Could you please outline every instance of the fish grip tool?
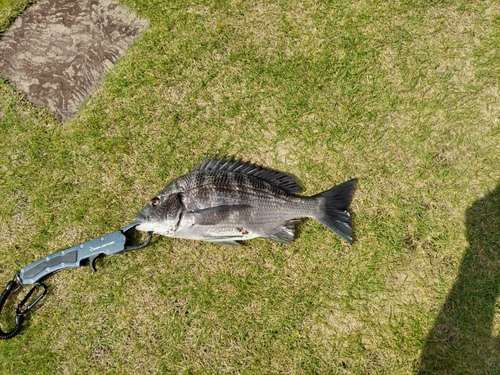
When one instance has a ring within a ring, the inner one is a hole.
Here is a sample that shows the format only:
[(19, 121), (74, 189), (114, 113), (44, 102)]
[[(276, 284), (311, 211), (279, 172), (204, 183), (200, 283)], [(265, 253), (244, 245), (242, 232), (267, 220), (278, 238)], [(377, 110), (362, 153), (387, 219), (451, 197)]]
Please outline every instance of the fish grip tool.
[(131, 240), (131, 231), (141, 222), (135, 222), (117, 231), (60, 251), (45, 257), (23, 268), (14, 276), (13, 280), (9, 281), (0, 297), (0, 314), (11, 293), (21, 290), (25, 286), (32, 286), (29, 291), (17, 306), (14, 321), (15, 327), (6, 333), (0, 327), (0, 339), (9, 339), (14, 337), (21, 331), (21, 327), (24, 321), (24, 315), (30, 311), (47, 293), (47, 287), (43, 282), (48, 277), (62, 270), (69, 268), (83, 267), (88, 264), (93, 271), (96, 272), (95, 261), (102, 256), (113, 255), (128, 251), (142, 248), (146, 246), (150, 243), (152, 236), (152, 232), (148, 232), (148, 236), (146, 240), (139, 244), (130, 244)]

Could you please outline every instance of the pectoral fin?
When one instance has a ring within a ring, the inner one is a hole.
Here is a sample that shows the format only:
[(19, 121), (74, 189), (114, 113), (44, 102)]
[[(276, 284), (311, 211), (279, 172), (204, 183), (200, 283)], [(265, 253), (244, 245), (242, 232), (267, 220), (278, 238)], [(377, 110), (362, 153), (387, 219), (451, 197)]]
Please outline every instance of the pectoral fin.
[(252, 207), (248, 205), (222, 205), (220, 206), (212, 207), (192, 212), (195, 218), (195, 223), (198, 225), (216, 225), (220, 223), (225, 223), (230, 222), (241, 215)]

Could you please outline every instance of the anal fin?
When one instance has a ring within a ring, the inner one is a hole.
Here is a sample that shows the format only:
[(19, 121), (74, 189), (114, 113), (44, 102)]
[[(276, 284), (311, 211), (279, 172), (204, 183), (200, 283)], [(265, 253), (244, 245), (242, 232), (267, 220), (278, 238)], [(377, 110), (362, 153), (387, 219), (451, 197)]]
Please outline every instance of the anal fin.
[(278, 227), (276, 232), (270, 236), (269, 237), (270, 239), (283, 243), (288, 243), (294, 240), (295, 231), (296, 227), (300, 220), (294, 219), (284, 222), (286, 223), (282, 226)]

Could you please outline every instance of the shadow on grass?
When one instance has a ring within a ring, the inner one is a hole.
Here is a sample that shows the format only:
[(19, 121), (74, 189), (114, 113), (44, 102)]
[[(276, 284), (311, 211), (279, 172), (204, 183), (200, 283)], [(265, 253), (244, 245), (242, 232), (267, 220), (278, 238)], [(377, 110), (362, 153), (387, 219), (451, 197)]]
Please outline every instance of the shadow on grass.
[(440, 311), (433, 327), (426, 340), (422, 353), (417, 374), (461, 374), (468, 373), (487, 374), (500, 373), (500, 339), (493, 335), (493, 322), (498, 309), (497, 300), (500, 293), (500, 185), (495, 190), (473, 204), (466, 212), (466, 224), (469, 247), (462, 261), (458, 276)]

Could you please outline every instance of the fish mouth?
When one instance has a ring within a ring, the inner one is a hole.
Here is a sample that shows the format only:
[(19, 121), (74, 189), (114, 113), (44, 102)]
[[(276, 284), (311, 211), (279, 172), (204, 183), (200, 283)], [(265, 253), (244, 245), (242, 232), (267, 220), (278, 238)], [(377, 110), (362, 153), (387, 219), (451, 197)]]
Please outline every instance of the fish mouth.
[(151, 216), (147, 216), (140, 213), (140, 214), (135, 217), (135, 221), (139, 224), (136, 227), (137, 230), (142, 231), (148, 232), (151, 231), (150, 226), (151, 226), (150, 217)]
[(150, 231), (148, 229), (144, 227), (144, 222), (140, 221), (138, 221), (138, 225), (134, 228), (137, 230), (146, 232)]
[(140, 216), (136, 216), (134, 219), (134, 221), (140, 224), (142, 224), (145, 220), (145, 218)]
[(135, 221), (143, 223), (143, 222), (148, 221), (150, 220), (150, 216), (147, 216), (142, 213), (140, 213), (135, 217)]
[(137, 230), (140, 230), (144, 231), (144, 227), (147, 222), (149, 221), (149, 217), (141, 216), (143, 215), (139, 215), (135, 217), (134, 221), (138, 224), (136, 227)]

